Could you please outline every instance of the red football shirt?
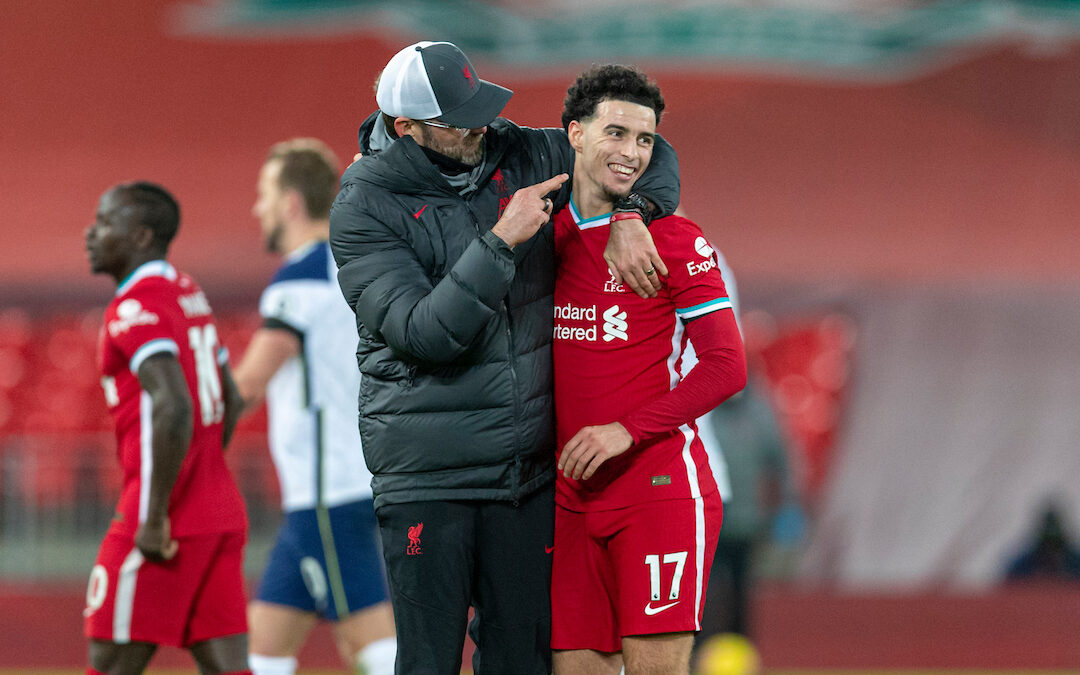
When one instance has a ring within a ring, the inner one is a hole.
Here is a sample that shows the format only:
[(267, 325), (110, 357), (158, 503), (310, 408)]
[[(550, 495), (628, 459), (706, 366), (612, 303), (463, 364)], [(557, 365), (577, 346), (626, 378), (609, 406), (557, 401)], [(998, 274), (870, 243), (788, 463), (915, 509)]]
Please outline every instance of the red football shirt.
[[(653, 221), (649, 231), (670, 273), (657, 298), (641, 298), (623, 284), (615, 284), (602, 255), (608, 239), (610, 214), (582, 220), (572, 204), (554, 217), (558, 269), (555, 292), (554, 347), (554, 376), (558, 453), (581, 427), (622, 420), (675, 387), (697, 362), (682, 322), (732, 307), (712, 250), (696, 223), (674, 216)], [(561, 506), (576, 511), (613, 509), (653, 500), (699, 497), (716, 491), (716, 484), (692, 419), (676, 428), (641, 440), (622, 455), (608, 460), (589, 481), (574, 481), (558, 473), (556, 499)]]
[(172, 536), (243, 530), (247, 525), (244, 503), (225, 462), (222, 447), (224, 406), (218, 362), (225, 354), (218, 341), (215, 323), (206, 297), (194, 281), (161, 259), (141, 265), (121, 284), (105, 313), (99, 347), (99, 361), (105, 397), (115, 422), (119, 459), (123, 472), (123, 485), (114, 528), (133, 534), (146, 515), (152, 466), (152, 400), (141, 386), (137, 375), (140, 364), (148, 357), (163, 352), (173, 353), (181, 365), (193, 403), (193, 436), (170, 497), (169, 513)]

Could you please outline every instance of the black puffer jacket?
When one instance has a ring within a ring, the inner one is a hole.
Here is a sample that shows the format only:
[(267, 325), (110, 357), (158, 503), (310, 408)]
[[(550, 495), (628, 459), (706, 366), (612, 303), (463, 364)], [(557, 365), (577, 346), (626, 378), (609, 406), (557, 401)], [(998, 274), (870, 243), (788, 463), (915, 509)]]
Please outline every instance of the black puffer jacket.
[[(561, 129), (523, 129), (501, 118), (488, 127), (484, 164), (474, 190), (461, 197), (409, 136), (401, 138), (380, 154), (368, 154), (346, 170), (331, 215), (331, 243), (344, 296), (356, 313), (359, 336), (357, 356), (362, 378), (359, 406), (363, 451), (372, 472), (376, 506), (411, 501), (462, 499), (517, 500), (553, 480), (554, 442), (551, 347), (553, 324), (554, 249), (551, 224), (512, 250), (490, 231), (515, 191), (573, 168), (573, 151)], [(637, 187), (670, 213), (678, 202), (677, 160), (669, 145), (660, 142), (652, 165)], [(567, 204), (569, 181), (554, 201), (557, 209)], [(370, 117), (360, 132), (365, 140), (378, 116)]]

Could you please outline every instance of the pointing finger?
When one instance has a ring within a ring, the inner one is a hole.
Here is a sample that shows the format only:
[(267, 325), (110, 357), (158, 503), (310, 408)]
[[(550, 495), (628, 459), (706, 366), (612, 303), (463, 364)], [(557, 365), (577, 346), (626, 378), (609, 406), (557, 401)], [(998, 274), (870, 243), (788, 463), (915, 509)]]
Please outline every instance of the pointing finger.
[(547, 180), (537, 184), (536, 186), (541, 195), (555, 190), (562, 186), (570, 176), (565, 173), (561, 173)]

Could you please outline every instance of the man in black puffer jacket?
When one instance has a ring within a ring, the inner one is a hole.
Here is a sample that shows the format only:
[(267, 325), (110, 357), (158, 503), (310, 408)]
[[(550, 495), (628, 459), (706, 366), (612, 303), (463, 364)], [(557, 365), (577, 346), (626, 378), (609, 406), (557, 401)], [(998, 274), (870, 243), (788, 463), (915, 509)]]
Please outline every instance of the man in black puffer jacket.
[[(359, 335), (358, 360), (361, 372), (360, 425), (366, 462), (374, 475), (373, 486), (399, 639), (397, 673), (458, 673), (469, 605), (476, 609), (470, 634), (477, 646), (472, 665), (477, 675), (550, 673), (550, 547), (552, 543), (554, 441), (551, 348), (553, 324), (554, 252), (549, 216), (568, 202), (573, 152), (562, 129), (523, 129), (498, 116), (512, 92), (480, 79), (463, 53), (450, 43), (420, 42), (399, 52), (382, 72), (377, 95), (380, 110), (361, 126), (362, 158), (347, 169), (331, 215), (331, 241), (343, 294), (356, 314)], [(628, 219), (621, 234), (631, 243), (609, 258), (616, 279), (652, 296), (665, 269), (640, 221)], [(626, 210), (671, 213), (678, 202), (677, 160), (671, 147), (661, 141)]]

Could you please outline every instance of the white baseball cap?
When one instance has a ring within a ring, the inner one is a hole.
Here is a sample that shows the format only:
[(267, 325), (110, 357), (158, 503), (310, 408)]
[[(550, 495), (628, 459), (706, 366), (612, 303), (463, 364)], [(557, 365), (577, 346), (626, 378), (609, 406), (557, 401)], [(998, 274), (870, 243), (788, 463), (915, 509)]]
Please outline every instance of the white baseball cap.
[(510, 90), (479, 78), (470, 61), (460, 49), (448, 42), (421, 41), (398, 52), (387, 64), (380, 77), (376, 97), (380, 111), (392, 117), (404, 117), (417, 120), (438, 120), (453, 126), (472, 129), (486, 126), (498, 116), (514, 93)]

